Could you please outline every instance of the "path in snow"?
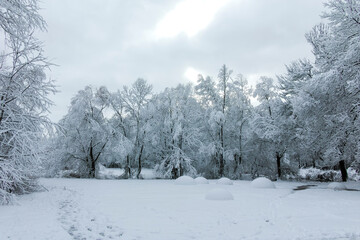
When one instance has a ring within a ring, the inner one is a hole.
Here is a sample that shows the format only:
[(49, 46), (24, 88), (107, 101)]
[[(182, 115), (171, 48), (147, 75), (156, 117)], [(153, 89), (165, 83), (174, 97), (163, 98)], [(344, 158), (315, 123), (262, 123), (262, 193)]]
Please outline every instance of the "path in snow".
[(64, 187), (64, 194), (65, 198), (59, 201), (58, 219), (63, 227), (74, 240), (80, 240), (97, 239), (101, 240), (110, 239), (119, 239), (123, 234), (121, 230), (117, 226), (113, 224), (103, 215), (98, 213), (96, 214), (89, 209), (84, 209), (81, 205), (81, 201), (91, 201), (91, 199), (82, 199), (78, 192)]

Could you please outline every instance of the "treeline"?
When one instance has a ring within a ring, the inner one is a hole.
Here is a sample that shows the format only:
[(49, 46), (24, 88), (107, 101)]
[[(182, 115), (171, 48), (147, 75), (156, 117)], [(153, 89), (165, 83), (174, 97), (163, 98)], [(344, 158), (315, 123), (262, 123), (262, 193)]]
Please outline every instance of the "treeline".
[[(158, 94), (154, 94), (150, 85), (143, 79), (136, 80), (132, 85), (115, 92), (109, 92), (105, 86), (95, 90), (89, 86), (79, 92), (72, 100), (68, 114), (60, 121), (57, 135), (52, 144), (55, 159), (59, 159), (57, 169), (73, 169), (82, 177), (95, 177), (97, 163), (108, 164), (116, 162), (126, 169), (126, 177), (139, 177), (142, 167), (154, 167), (160, 177), (175, 178), (184, 174), (191, 175), (200, 174), (208, 178), (216, 178), (222, 176), (240, 178), (242, 174), (265, 175), (275, 178), (293, 174), (300, 168), (309, 167), (332, 169), (337, 167), (342, 170), (342, 179), (346, 180), (346, 165), (359, 169), (360, 127), (359, 117), (360, 107), (360, 1), (349, 1), (333, 0), (326, 4), (330, 11), (322, 16), (329, 23), (316, 25), (305, 37), (313, 47), (314, 63), (306, 59), (296, 61), (287, 65), (287, 72), (275, 79), (263, 76), (254, 89), (250, 88), (245, 78), (241, 74), (235, 75), (225, 64), (221, 67), (216, 78), (200, 76), (195, 86), (181, 84), (175, 88), (168, 88)], [(250, 102), (250, 97), (255, 97), (260, 104), (253, 106)]]

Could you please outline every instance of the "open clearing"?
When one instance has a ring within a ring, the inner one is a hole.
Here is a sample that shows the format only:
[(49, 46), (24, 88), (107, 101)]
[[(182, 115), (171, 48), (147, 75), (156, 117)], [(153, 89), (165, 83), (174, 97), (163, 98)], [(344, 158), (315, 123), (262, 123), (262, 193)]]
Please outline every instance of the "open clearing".
[[(275, 182), (276, 189), (253, 189), (249, 181), (234, 181), (234, 185), (220, 185), (213, 181), (209, 184), (193, 185), (176, 185), (172, 180), (105, 180), (83, 179), (40, 179), (41, 183), (48, 191), (31, 194), (19, 197), (17, 204), (10, 206), (0, 206), (0, 239), (26, 240), (35, 239), (134, 239), (155, 240), (196, 239), (213, 240), (253, 239), (360, 239), (360, 191), (335, 191), (327, 188), (327, 183), (314, 183), (317, 185), (300, 191), (292, 191), (297, 187), (305, 184), (296, 182)], [(224, 188), (234, 196), (234, 200), (222, 201), (205, 200), (206, 193), (215, 188)], [(350, 182), (345, 185), (353, 189), (360, 189), (360, 182)]]

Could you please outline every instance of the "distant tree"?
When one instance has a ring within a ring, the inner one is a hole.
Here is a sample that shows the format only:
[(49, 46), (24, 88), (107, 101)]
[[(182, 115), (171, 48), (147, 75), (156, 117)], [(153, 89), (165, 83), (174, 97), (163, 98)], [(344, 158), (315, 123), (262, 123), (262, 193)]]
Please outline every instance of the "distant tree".
[(13, 193), (27, 193), (35, 188), (35, 179), (42, 154), (40, 146), (42, 138), (51, 127), (50, 120), (45, 116), (51, 103), (47, 96), (55, 91), (54, 83), (46, 78), (45, 71), (50, 65), (43, 55), (42, 43), (33, 36), (34, 31), (45, 30), (45, 22), (38, 12), (39, 8), (37, 0), (13, 0), (11, 1), (0, 1), (0, 34), (2, 43), (0, 52), (0, 204), (9, 202)]
[(161, 150), (162, 154), (160, 163), (156, 169), (159, 175), (166, 177), (176, 178), (185, 174), (195, 176), (196, 174), (196, 170), (193, 165), (192, 154), (198, 147), (200, 143), (199, 137), (199, 130), (196, 126), (196, 123), (199, 118), (198, 104), (193, 96), (191, 85), (179, 85), (177, 88), (167, 89), (162, 93), (158, 95), (159, 100), (158, 103), (162, 105), (164, 115), (160, 118), (155, 118), (155, 121), (158, 121), (158, 126), (164, 129), (154, 128), (158, 131), (164, 132), (167, 134), (161, 137), (164, 144)]
[(95, 92), (91, 87), (87, 86), (84, 90), (80, 90), (72, 100), (69, 112), (60, 121), (61, 131), (58, 135), (57, 150), (57, 155), (61, 158), (64, 167), (77, 170), (77, 172), (80, 176), (85, 177), (94, 178), (95, 176), (97, 164), (103, 161), (108, 152), (109, 146), (112, 142), (110, 139), (120, 137), (116, 133), (107, 122), (104, 116), (104, 112), (108, 103), (103, 101), (102, 95), (108, 91), (103, 87)]
[(216, 82), (209, 77), (204, 78), (199, 74), (198, 83), (195, 87), (195, 89), (200, 98), (200, 101), (206, 112), (206, 118), (209, 119), (206, 128), (207, 128), (206, 132), (208, 133), (211, 140), (208, 145), (211, 153), (211, 158), (216, 162), (214, 162), (218, 169), (218, 173), (213, 173), (218, 176), (224, 176), (225, 164), (225, 145), (226, 137), (224, 132), (226, 119), (227, 110), (229, 102), (229, 85), (232, 80), (231, 78), (232, 70), (229, 70), (227, 66), (223, 65), (220, 69), (218, 75), (218, 81)]
[(146, 106), (150, 99), (152, 92), (152, 86), (147, 83), (146, 80), (139, 78), (134, 82), (130, 88), (125, 86), (122, 93), (122, 99), (124, 106), (125, 111), (128, 115), (129, 120), (131, 125), (132, 133), (132, 139), (133, 145), (132, 158), (134, 162), (137, 162), (137, 166), (138, 168), (136, 176), (139, 178), (141, 173), (143, 153), (144, 153), (145, 141), (144, 141), (147, 133), (146, 128), (146, 123), (151, 117), (146, 110)]
[(282, 161), (286, 151), (288, 139), (291, 132), (291, 123), (289, 120), (290, 112), (286, 105), (279, 97), (277, 89), (272, 78), (266, 77), (261, 77), (259, 82), (256, 86), (254, 93), (254, 97), (256, 97), (260, 103), (256, 108), (252, 124), (253, 124), (253, 129), (262, 145), (267, 145), (266, 149), (269, 151), (267, 155), (270, 165), (275, 159), (276, 165), (276, 172), (278, 177), (282, 178)]
[(248, 150), (248, 144), (250, 125), (250, 120), (252, 116), (253, 108), (250, 102), (250, 98), (252, 90), (249, 88), (248, 83), (246, 78), (240, 74), (229, 84), (229, 104), (227, 116), (227, 121), (228, 123), (225, 127), (225, 132), (226, 136), (229, 136), (226, 143), (228, 147), (226, 154), (228, 161), (232, 163), (228, 165), (229, 169), (228, 168), (229, 176), (236, 178), (241, 178), (241, 173), (245, 171), (246, 165), (245, 154)]
[[(113, 155), (114, 161), (117, 162), (123, 160), (125, 161), (124, 167), (125, 171), (125, 175), (122, 177), (127, 178), (131, 177), (131, 156), (133, 148), (133, 144), (131, 140), (131, 128), (129, 119), (127, 118), (127, 114), (125, 108), (125, 102), (122, 94), (119, 90), (113, 93), (107, 92), (103, 95), (107, 98), (104, 101), (108, 102), (109, 108), (113, 113), (112, 117), (109, 119), (109, 123), (114, 130), (118, 135), (122, 136), (121, 152), (115, 151)], [(118, 141), (118, 139), (113, 138), (113, 140)]]

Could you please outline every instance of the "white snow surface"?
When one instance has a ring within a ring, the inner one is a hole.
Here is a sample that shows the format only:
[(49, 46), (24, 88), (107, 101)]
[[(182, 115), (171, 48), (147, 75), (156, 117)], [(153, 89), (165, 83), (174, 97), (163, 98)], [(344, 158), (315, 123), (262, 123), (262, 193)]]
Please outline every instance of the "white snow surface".
[(208, 192), (205, 196), (205, 199), (210, 200), (233, 200), (234, 198), (232, 194), (227, 190), (219, 188), (215, 189), (213, 189)]
[(194, 179), (197, 185), (198, 184), (209, 184), (209, 182), (206, 178), (202, 177), (198, 177)]
[(193, 178), (189, 176), (182, 176), (180, 177), (175, 180), (175, 184), (178, 185), (192, 185), (196, 184)]
[(233, 181), (228, 178), (224, 177), (221, 178), (217, 180), (217, 184), (226, 185), (233, 185)]
[(329, 189), (338, 190), (346, 190), (347, 188), (345, 184), (343, 183), (337, 182), (333, 182), (329, 184), (328, 187)]
[(254, 188), (275, 188), (275, 184), (270, 180), (267, 178), (263, 177), (259, 177), (255, 179), (251, 182), (251, 186)]
[[(360, 239), (360, 191), (335, 191), (327, 188), (328, 183), (313, 183), (318, 186), (299, 191), (292, 190), (305, 183), (277, 181), (275, 189), (262, 189), (252, 188), (249, 181), (233, 181), (235, 185), (223, 185), (222, 188), (232, 193), (234, 201), (209, 201), (203, 197), (213, 189), (219, 188), (214, 179), (208, 184), (183, 186), (174, 184), (173, 180), (108, 180), (86, 179), (41, 179), (40, 181), (48, 191), (19, 196), (17, 204), (9, 206), (0, 206), (0, 240), (31, 240), (112, 239), (180, 240), (191, 239), (213, 240), (266, 239), (276, 239), (281, 240), (294, 239), (309, 240), (324, 239), (329, 240)], [(360, 182), (347, 182), (347, 188), (360, 190)]]

